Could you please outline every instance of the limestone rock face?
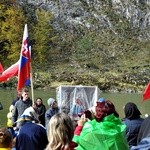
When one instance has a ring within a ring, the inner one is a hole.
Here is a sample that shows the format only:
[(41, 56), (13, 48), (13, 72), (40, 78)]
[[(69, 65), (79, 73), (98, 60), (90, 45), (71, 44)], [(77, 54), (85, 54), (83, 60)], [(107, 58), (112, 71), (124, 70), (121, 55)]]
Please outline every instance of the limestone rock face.
[[(115, 31), (114, 26), (112, 22), (112, 18), (110, 18), (114, 15), (123, 16), (117, 20), (121, 23), (122, 19), (126, 19), (132, 25), (130, 26), (141, 28), (146, 28), (150, 26), (150, 0), (134, 0), (136, 1), (130, 0), (28, 0), (28, 3), (31, 3), (41, 8), (46, 9), (52, 12), (55, 18), (55, 20), (53, 24), (55, 27), (59, 29), (72, 28), (79, 25), (85, 27), (89, 29), (93, 28), (98, 29), (104, 27), (113, 28), (111, 29)], [(24, 0), (19, 0), (20, 3), (24, 3)]]

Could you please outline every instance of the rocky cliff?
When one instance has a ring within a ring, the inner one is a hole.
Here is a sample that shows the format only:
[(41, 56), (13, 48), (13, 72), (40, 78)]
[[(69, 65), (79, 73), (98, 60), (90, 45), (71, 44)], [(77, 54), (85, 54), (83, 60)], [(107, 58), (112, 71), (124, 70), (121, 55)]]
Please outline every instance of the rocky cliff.
[[(49, 10), (53, 13), (55, 19), (53, 23), (53, 25), (56, 29), (61, 30), (75, 29), (77, 26), (81, 26), (88, 29), (93, 29), (97, 31), (101, 30), (104, 28), (108, 28), (112, 30), (115, 34), (118, 34), (116, 29), (116, 25), (120, 23), (128, 22), (130, 24), (131, 28), (139, 28), (141, 31), (140, 35), (137, 36), (142, 39), (149, 39), (150, 35), (150, 30), (145, 30), (150, 27), (150, 0), (28, 0), (28, 3), (33, 4), (38, 7)], [(20, 4), (25, 2), (23, 0), (19, 0)]]

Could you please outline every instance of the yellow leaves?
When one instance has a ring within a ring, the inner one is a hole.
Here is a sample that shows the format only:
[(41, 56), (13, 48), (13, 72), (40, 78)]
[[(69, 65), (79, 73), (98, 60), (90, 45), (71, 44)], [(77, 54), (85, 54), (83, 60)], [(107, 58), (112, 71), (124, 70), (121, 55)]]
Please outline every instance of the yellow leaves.
[(6, 5), (8, 4), (2, 5), (0, 3), (0, 8), (3, 8), (3, 13), (0, 12), (1, 18), (3, 18), (3, 20), (1, 20), (0, 33), (0, 41), (4, 41), (3, 42), (2, 50), (6, 50), (4, 52), (5, 58), (7, 61), (14, 62), (18, 60), (19, 59), (19, 55), (21, 47), (22, 37), (23, 31), (23, 27), (25, 19), (25, 18), (22, 11), (21, 12), (21, 8), (17, 7), (17, 10), (15, 6), (13, 5)]
[(38, 58), (38, 62), (41, 63), (43, 63), (45, 60), (46, 54), (47, 54), (49, 50), (49, 46), (48, 46), (51, 40), (51, 32), (52, 28), (49, 22), (51, 18), (52, 15), (47, 11), (39, 9), (37, 9), (35, 13), (36, 13), (37, 24), (34, 26), (33, 31), (33, 36), (35, 37), (33, 37), (35, 41), (34, 48), (33, 46), (34, 51), (36, 54), (36, 58)]

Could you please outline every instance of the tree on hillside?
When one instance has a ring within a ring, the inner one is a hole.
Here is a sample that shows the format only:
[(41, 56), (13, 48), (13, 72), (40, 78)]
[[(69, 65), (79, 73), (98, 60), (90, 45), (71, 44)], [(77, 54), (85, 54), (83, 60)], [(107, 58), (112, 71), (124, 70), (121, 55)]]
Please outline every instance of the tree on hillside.
[(25, 21), (25, 17), (22, 11), (21, 7), (14, 2), (9, 3), (9, 6), (7, 1), (6, 3), (0, 4), (0, 10), (1, 8), (0, 15), (0, 49), (0, 58), (3, 62), (3, 64), (9, 65), (13, 63), (11, 62), (15, 62), (19, 59), (19, 55), (20, 53), (22, 40), (24, 23)]
[(51, 13), (45, 10), (39, 9), (38, 8), (35, 12), (36, 16), (36, 23), (34, 27), (33, 28), (33, 46), (33, 56), (35, 63), (38, 62), (40, 64), (44, 64), (48, 61), (51, 61), (53, 56), (52, 57), (53, 51), (53, 43), (56, 39), (57, 38), (51, 25), (50, 22), (52, 18), (52, 17)]

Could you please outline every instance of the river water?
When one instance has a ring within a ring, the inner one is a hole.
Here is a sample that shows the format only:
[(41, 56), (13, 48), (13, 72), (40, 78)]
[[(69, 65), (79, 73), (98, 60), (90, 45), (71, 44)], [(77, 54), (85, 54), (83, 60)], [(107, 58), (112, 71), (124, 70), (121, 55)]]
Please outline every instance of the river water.
[[(100, 93), (100, 96), (98, 97), (104, 97), (107, 99), (108, 99), (113, 102), (116, 108), (116, 109), (120, 116), (120, 118), (123, 118), (124, 116), (123, 106), (128, 102), (134, 102), (138, 107), (142, 114), (142, 117), (145, 117), (145, 114), (150, 114), (150, 100), (142, 102), (142, 94), (124, 93)], [(2, 110), (0, 110), (0, 125), (2, 126), (6, 126), (7, 118), (7, 114), (9, 111), (9, 107), (13, 99), (15, 98), (16, 94), (16, 90), (14, 90), (6, 89), (8, 90), (0, 89), (0, 101), (3, 105), (4, 109)], [(47, 103), (46, 103), (48, 98), (53, 97), (55, 98), (56, 96), (56, 90), (54, 89), (49, 89), (45, 90), (41, 89), (43, 90), (34, 90), (34, 99), (38, 98), (36, 97), (40, 97), (44, 100), (43, 101), (47, 108), (48, 108)]]

